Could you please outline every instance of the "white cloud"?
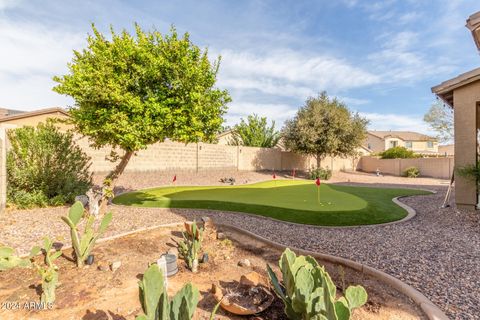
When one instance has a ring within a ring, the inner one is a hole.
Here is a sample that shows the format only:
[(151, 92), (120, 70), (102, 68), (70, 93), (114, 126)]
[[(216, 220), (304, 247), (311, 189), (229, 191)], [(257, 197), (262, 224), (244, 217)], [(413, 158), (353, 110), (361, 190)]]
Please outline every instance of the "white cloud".
[(367, 118), (370, 122), (369, 127), (370, 130), (380, 130), (385, 131), (392, 130), (409, 131), (413, 131), (428, 134), (432, 134), (429, 129), (427, 124), (422, 120), (423, 116), (419, 115), (412, 115), (410, 116), (394, 114), (384, 114), (376, 113), (360, 112), (360, 115)]
[(452, 72), (454, 66), (440, 58), (432, 57), (431, 54), (427, 55), (421, 51), (420, 38), (419, 34), (415, 32), (404, 31), (393, 34), (385, 34), (379, 37), (379, 40), (383, 40), (382, 49), (369, 55), (368, 57), (379, 71), (385, 83), (398, 83), (402, 82), (413, 83), (427, 78), (433, 75)]
[(347, 97), (337, 96), (337, 99), (343, 102), (349, 106), (353, 106), (364, 105), (370, 103), (371, 101), (366, 99), (362, 99)]
[(274, 120), (276, 124), (277, 129), (280, 129), (283, 125), (284, 121), (293, 117), (297, 111), (298, 106), (294, 105), (278, 104), (265, 104), (261, 103), (241, 102), (232, 102), (229, 106), (229, 111), (226, 117), (225, 117), (227, 125), (233, 126), (240, 121), (240, 117), (245, 119), (248, 115), (250, 115), (254, 113), (258, 115), (263, 117), (267, 117), (269, 121)]
[(10, 8), (16, 7), (21, 1), (19, 0), (0, 0), (0, 11), (3, 10)]
[(0, 106), (25, 110), (30, 110), (53, 105), (64, 106), (71, 103), (70, 99), (61, 96), (51, 90), (55, 83), (50, 79), (55, 75), (61, 75), (67, 71), (67, 64), (73, 56), (72, 50), (81, 48), (85, 42), (84, 35), (77, 34), (65, 31), (59, 28), (48, 28), (43, 25), (24, 21), (14, 22), (6, 19), (0, 21), (0, 41), (1, 45), (0, 56)]
[(397, 20), (398, 23), (403, 24), (407, 24), (418, 21), (419, 19), (423, 17), (423, 14), (418, 12), (412, 11), (413, 12), (408, 12), (399, 16)]
[(299, 51), (285, 50), (273, 50), (266, 55), (256, 54), (251, 52), (226, 50), (222, 52), (222, 66), (220, 72), (220, 83), (228, 87), (238, 89), (250, 89), (269, 94), (304, 98), (319, 91), (338, 91), (367, 86), (381, 81), (378, 76), (351, 64), (345, 60), (325, 55), (313, 55)]

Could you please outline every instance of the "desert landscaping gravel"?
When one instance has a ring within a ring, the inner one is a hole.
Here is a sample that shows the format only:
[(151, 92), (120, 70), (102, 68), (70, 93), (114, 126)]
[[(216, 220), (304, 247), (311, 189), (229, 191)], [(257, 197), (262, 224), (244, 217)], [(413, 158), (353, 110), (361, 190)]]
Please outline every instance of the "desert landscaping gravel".
[[(388, 187), (418, 187), (437, 191), (436, 194), (404, 198), (400, 200), (415, 209), (418, 214), (409, 221), (391, 225), (369, 227), (333, 228), (294, 225), (261, 217), (238, 213), (183, 209), (138, 208), (117, 206), (110, 206), (115, 215), (111, 226), (104, 236), (106, 237), (147, 227), (181, 221), (194, 217), (211, 216), (216, 222), (237, 226), (284, 245), (322, 252), (347, 258), (373, 267), (388, 273), (413, 286), (441, 308), (451, 319), (480, 319), (480, 214), (471, 212), (460, 212), (453, 207), (440, 209), (448, 184), (445, 180), (421, 178), (413, 179), (394, 177), (379, 177), (369, 174), (356, 174), (338, 173), (329, 183), (365, 184)], [(46, 235), (50, 235), (60, 242), (69, 243), (68, 229), (59, 217), (67, 212), (67, 207), (27, 210), (8, 210), (0, 227), (0, 243), (15, 247), (19, 253), (24, 253)], [(256, 173), (218, 172), (218, 173), (179, 175), (179, 184), (219, 184), (218, 178), (233, 176), (238, 183), (250, 183), (271, 178), (270, 173)], [(169, 184), (171, 173), (151, 174), (141, 175), (127, 175), (121, 180), (122, 191)]]

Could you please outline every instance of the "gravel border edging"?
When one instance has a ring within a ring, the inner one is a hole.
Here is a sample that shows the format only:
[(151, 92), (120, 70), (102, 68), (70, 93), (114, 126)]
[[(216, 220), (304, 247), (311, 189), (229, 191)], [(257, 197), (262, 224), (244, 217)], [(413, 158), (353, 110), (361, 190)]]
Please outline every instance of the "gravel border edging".
[[(308, 255), (353, 269), (371, 276), (391, 286), (413, 300), (430, 320), (450, 320), (440, 309), (421, 293), (417, 290), (398, 279), (386, 273), (376, 269), (351, 260), (335, 256), (297, 248), (293, 247), (289, 248), (302, 255)], [(270, 240), (238, 227), (225, 224), (216, 224), (217, 227), (229, 228), (260, 241), (280, 250), (285, 250), (287, 247), (279, 243)]]

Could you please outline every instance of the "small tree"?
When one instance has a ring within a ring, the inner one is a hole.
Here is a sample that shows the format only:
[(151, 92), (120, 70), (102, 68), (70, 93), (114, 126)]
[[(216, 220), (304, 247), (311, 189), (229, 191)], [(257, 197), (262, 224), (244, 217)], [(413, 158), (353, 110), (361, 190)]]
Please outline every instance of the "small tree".
[(454, 125), (453, 110), (445, 105), (439, 101), (437, 101), (431, 105), (430, 109), (424, 116), (424, 121), (429, 125), (431, 129), (437, 132), (437, 137), (440, 141), (445, 142), (452, 141), (454, 134)]
[(90, 159), (74, 142), (72, 133), (60, 132), (51, 122), (45, 124), (41, 123), (36, 127), (27, 126), (15, 129), (9, 130), (7, 134), (11, 145), (7, 155), (7, 191), (8, 201), (22, 208), (37, 206), (58, 205), (73, 202), (75, 196), (85, 193), (91, 186), (91, 175), (89, 171)]
[(151, 144), (169, 139), (186, 143), (213, 140), (220, 129), (223, 121), (222, 116), (226, 111), (226, 104), (231, 100), (227, 91), (215, 88), (216, 79), (220, 59), (210, 63), (207, 54), (207, 50), (203, 51), (191, 42), (187, 32), (180, 38), (173, 26), (169, 35), (163, 35), (157, 31), (146, 32), (135, 24), (136, 35), (134, 36), (123, 30), (119, 35), (111, 29), (111, 40), (107, 40), (93, 25), (93, 35), (88, 35), (88, 47), (81, 51), (74, 51), (74, 59), (69, 65), (70, 72), (62, 77), (53, 77), (58, 84), (53, 91), (73, 97), (76, 105), (70, 109), (71, 123), (82, 134), (89, 137), (93, 147), (111, 146), (113, 150), (117, 147), (123, 151), (120, 161), (104, 182), (103, 195), (100, 207), (102, 211), (118, 177), (122, 174), (130, 159), (135, 153)]
[(325, 92), (323, 92), (316, 97), (307, 98), (305, 105), (299, 109), (296, 115), (293, 119), (287, 121), (283, 130), (283, 135), (286, 147), (293, 151), (313, 156), (317, 159), (317, 168), (320, 168), (321, 160), (328, 155), (345, 157), (355, 155), (356, 149), (361, 146), (366, 137), (366, 128), (368, 121), (357, 113), (352, 113), (345, 104), (335, 99), (330, 99)]
[(270, 126), (268, 126), (266, 117), (260, 117), (255, 114), (247, 116), (247, 122), (242, 118), (240, 123), (234, 126), (232, 130), (232, 137), (228, 144), (233, 145), (240, 145), (256, 147), (272, 148), (276, 146), (280, 138), (280, 133), (275, 128), (275, 123), (273, 120)]

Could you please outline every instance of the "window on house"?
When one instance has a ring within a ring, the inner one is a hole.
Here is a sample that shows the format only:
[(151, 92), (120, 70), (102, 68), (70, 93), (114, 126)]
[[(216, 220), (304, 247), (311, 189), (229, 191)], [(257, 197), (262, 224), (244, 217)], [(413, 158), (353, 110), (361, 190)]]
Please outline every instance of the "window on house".
[(405, 143), (405, 147), (408, 148), (410, 148), (411, 150), (412, 146), (412, 141), (406, 141)]
[(433, 148), (434, 144), (433, 141), (428, 141), (427, 144), (428, 149), (429, 148)]
[(390, 148), (397, 147), (398, 145), (398, 141), (390, 141)]

